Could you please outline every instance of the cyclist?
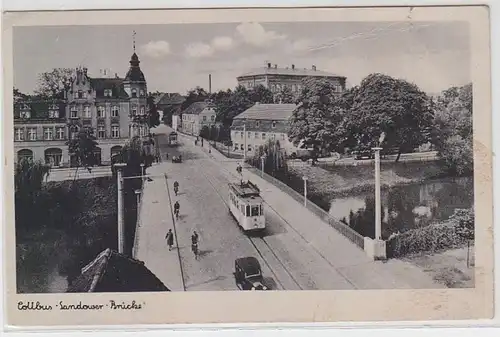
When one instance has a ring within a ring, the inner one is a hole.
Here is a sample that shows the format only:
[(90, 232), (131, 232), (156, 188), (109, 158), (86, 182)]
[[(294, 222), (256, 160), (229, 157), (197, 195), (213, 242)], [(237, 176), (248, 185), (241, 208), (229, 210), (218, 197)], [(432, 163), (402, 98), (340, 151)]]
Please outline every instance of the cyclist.
[(176, 197), (178, 194), (179, 184), (176, 180), (173, 185), (174, 186), (174, 190)]
[(178, 220), (180, 207), (179, 201), (176, 201), (174, 205), (174, 212), (176, 216), (176, 217)]
[(193, 231), (193, 233), (191, 237), (192, 245), (192, 251), (195, 256), (195, 259), (198, 259), (198, 247), (199, 237), (196, 231)]

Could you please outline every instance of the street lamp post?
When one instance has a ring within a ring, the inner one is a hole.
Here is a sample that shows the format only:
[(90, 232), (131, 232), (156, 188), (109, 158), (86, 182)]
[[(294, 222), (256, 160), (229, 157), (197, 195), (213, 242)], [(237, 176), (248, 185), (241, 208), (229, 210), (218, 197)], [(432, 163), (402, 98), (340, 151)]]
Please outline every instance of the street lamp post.
[(141, 174), (143, 178), (142, 177), (142, 182), (144, 185), (144, 180), (145, 170), (144, 172), (145, 168), (145, 164), (143, 163), (140, 164), (141, 168)]
[(264, 173), (264, 164), (265, 156), (263, 155), (260, 157), (261, 161), (261, 176), (263, 179)]
[(246, 124), (244, 124), (243, 127), (244, 144), (243, 155), (244, 153), (244, 163), (246, 163), (246, 159), (247, 145), (247, 137), (246, 128)]
[(135, 191), (137, 204), (137, 208), (139, 208), (140, 201), (141, 195), (141, 191), (140, 189), (136, 189)]
[(118, 252), (123, 255), (125, 251), (125, 238), (124, 217), (124, 208), (123, 185), (123, 173), (122, 169), (127, 166), (125, 163), (116, 163), (115, 166), (117, 170), (118, 199)]
[(304, 207), (307, 207), (307, 182), (308, 178), (305, 176), (302, 177), (302, 178), (304, 182)]
[(380, 170), (380, 152), (383, 148), (377, 147), (371, 149), (375, 152), (375, 240), (381, 240), (381, 191)]

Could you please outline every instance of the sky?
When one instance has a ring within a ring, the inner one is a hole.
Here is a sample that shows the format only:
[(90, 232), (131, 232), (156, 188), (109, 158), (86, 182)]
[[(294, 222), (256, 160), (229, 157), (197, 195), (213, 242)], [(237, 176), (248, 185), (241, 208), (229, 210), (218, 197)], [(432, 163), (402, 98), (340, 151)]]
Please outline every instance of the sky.
[(240, 23), (154, 25), (15, 27), (14, 32), (14, 86), (24, 92), (29, 93), (35, 90), (38, 74), (55, 68), (84, 66), (88, 68), (89, 75), (99, 77), (100, 69), (108, 69), (109, 73), (125, 76), (133, 50), (134, 30), (136, 49), (148, 86), (148, 91), (177, 92), (184, 94), (190, 89), (199, 86), (208, 89), (208, 75), (212, 73), (212, 91), (233, 88), (237, 85), (236, 77), (253, 69), (264, 66), (268, 62), (283, 67), (311, 68), (314, 64), (318, 69), (347, 77), (348, 86), (358, 85), (363, 78), (372, 73), (382, 73), (416, 83), (423, 91), (434, 94), (453, 86), (459, 86), (471, 81), (470, 66), (469, 25), (465, 22), (296, 22), (273, 23), (244, 22)]

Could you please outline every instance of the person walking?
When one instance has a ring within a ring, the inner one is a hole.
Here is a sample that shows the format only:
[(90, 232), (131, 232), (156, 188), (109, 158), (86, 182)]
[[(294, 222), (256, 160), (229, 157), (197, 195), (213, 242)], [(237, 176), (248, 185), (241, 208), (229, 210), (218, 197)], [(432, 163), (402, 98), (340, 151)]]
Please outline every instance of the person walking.
[(199, 237), (197, 232), (195, 231), (193, 231), (193, 233), (191, 237), (192, 245), (191, 244), (192, 251), (194, 255), (196, 260), (198, 259), (198, 249)]
[(173, 244), (174, 239), (172, 229), (168, 229), (170, 230), (168, 231), (165, 238), (167, 242), (168, 248), (169, 246), (169, 251), (171, 251)]

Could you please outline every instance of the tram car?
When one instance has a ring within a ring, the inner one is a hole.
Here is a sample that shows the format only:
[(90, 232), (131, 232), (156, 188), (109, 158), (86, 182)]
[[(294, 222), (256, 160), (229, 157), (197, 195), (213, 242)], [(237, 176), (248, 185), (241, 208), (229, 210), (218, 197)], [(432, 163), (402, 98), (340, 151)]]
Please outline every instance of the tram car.
[(174, 146), (178, 145), (178, 134), (174, 131), (172, 131), (168, 136), (168, 142), (169, 146)]
[(260, 195), (260, 191), (257, 186), (249, 181), (245, 182), (237, 183), (229, 183), (229, 212), (235, 219), (240, 227), (246, 232), (260, 232), (264, 231), (266, 227), (265, 222), (265, 218), (263, 210), (263, 200)]

